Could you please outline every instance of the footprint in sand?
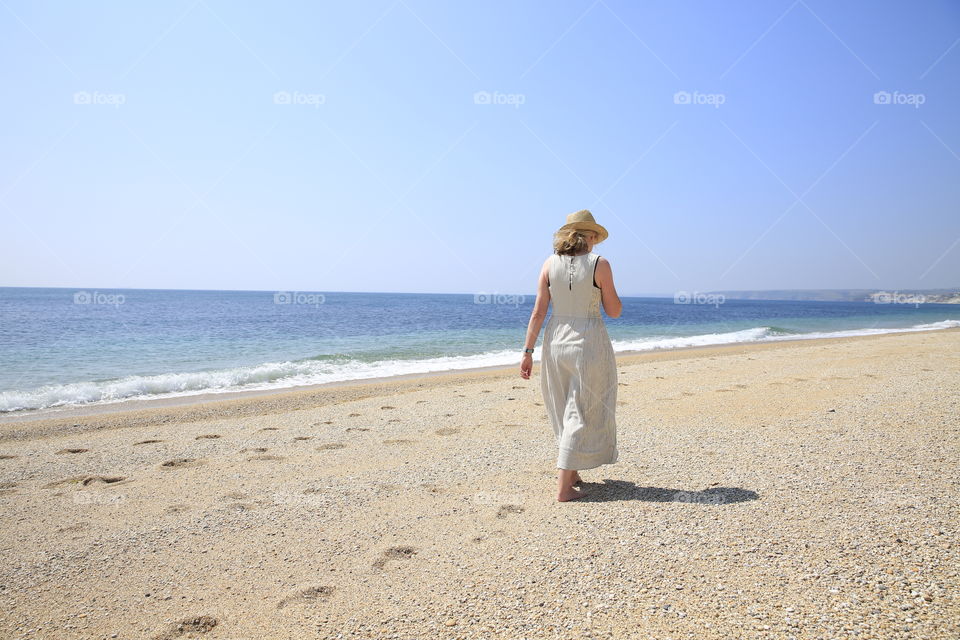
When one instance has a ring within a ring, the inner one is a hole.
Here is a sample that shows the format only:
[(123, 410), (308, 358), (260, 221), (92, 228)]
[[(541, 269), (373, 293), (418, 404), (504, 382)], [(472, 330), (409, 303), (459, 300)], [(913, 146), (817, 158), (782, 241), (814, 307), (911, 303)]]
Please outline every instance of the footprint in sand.
[(315, 448), (318, 450), (332, 450), (345, 448), (347, 445), (343, 443), (333, 442), (329, 443), (325, 443)]
[(85, 477), (81, 482), (82, 486), (87, 486), (103, 484), (111, 484), (120, 482), (126, 479), (124, 476), (110, 476), (94, 475)]
[(409, 559), (417, 553), (416, 548), (409, 546), (394, 546), (384, 551), (381, 555), (373, 564), (374, 567), (378, 569), (383, 569), (389, 561), (397, 559)]
[(207, 439), (216, 439), (221, 437), (221, 435), (217, 434), (203, 434), (195, 437), (196, 440)]
[(383, 441), (384, 444), (406, 444), (415, 442), (415, 440), (399, 438), (395, 439), (388, 439)]
[(452, 435), (458, 433), (460, 429), (449, 427), (445, 428), (436, 429), (435, 433), (438, 435)]
[(83, 448), (65, 448), (56, 452), (56, 454), (71, 454), (84, 453), (89, 451), (89, 449)]
[(0, 482), (0, 495), (5, 494), (13, 493), (16, 491), (17, 483), (15, 482)]
[(4, 454), (0, 454), (0, 460), (5, 460), (14, 459), (18, 457), (16, 455)]
[(276, 608), (282, 608), (288, 605), (295, 604), (308, 604), (319, 600), (328, 598), (333, 592), (333, 587), (325, 585), (310, 586), (282, 599), (278, 604)]
[(178, 513), (182, 513), (186, 512), (190, 510), (189, 506), (185, 504), (175, 504), (167, 507), (165, 510), (168, 513), (174, 514)]
[(247, 461), (279, 461), (284, 459), (284, 457), (276, 455), (268, 454), (261, 454), (247, 458)]
[(397, 407), (387, 405), (379, 407), (382, 410), (389, 410), (394, 409)]
[(161, 463), (160, 467), (163, 469), (178, 469), (192, 467), (202, 464), (201, 460), (186, 458), (175, 458)]
[(423, 400), (417, 400), (416, 403), (418, 404), (422, 403), (426, 403), (429, 401)]
[(87, 523), (78, 523), (76, 524), (70, 525), (58, 528), (55, 532), (59, 534), (62, 533), (69, 533), (82, 531), (90, 528), (90, 525)]
[(501, 505), (496, 515), (497, 518), (505, 518), (509, 514), (520, 513), (524, 511), (524, 507), (517, 505), (512, 505), (508, 504), (506, 505)]
[(175, 640), (184, 636), (193, 637), (193, 634), (203, 634), (207, 633), (217, 626), (218, 622), (216, 618), (205, 615), (184, 619), (178, 622), (171, 623), (165, 631), (153, 636), (153, 640)]
[(272, 431), (279, 430), (278, 428), (272, 427), (264, 427), (266, 428), (261, 428), (260, 431)]
[(510, 387), (513, 389), (525, 389), (526, 387), (518, 385), (517, 385)]
[(139, 445), (158, 443), (164, 442), (162, 441), (164, 440), (154, 439), (150, 439), (141, 441), (134, 443), (134, 446)]
[(86, 475), (79, 475), (51, 482), (43, 486), (43, 488), (56, 488), (69, 485), (75, 485), (88, 486), (100, 484), (111, 484), (123, 481), (126, 477), (120, 476)]
[(293, 438), (294, 441), (304, 441), (313, 439), (313, 437), (311, 436), (298, 436)]
[(386, 422), (391, 423), (397, 423), (402, 421), (399, 419), (391, 419)]
[(352, 431), (370, 431), (370, 428), (356, 427), (348, 427), (346, 430), (347, 432)]
[(264, 447), (251, 447), (249, 448), (245, 448), (240, 450), (241, 453), (264, 453), (269, 450)]

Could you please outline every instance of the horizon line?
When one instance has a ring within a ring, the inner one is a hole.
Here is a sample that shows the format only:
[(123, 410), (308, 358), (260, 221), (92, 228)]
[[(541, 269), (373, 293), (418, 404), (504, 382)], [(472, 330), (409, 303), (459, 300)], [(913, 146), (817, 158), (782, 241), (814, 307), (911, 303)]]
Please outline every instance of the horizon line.
[[(295, 288), (261, 289), (206, 289), (155, 287), (103, 287), (41, 286), (0, 285), (0, 289), (53, 289), (78, 291), (88, 289), (110, 291), (172, 291), (195, 292), (231, 292), (266, 293), (289, 292), (355, 294), (429, 295), (521, 295), (535, 297), (536, 293), (489, 291), (447, 292), (405, 291), (351, 291)], [(820, 292), (874, 292), (901, 291), (905, 288), (871, 288), (850, 287), (844, 288), (751, 289), (687, 289), (679, 288), (671, 292), (655, 292), (621, 293), (620, 297), (674, 298), (679, 292), (696, 294), (727, 293), (756, 293), (777, 292), (781, 293)], [(944, 288), (909, 288), (905, 290), (919, 292), (960, 292), (960, 286)]]

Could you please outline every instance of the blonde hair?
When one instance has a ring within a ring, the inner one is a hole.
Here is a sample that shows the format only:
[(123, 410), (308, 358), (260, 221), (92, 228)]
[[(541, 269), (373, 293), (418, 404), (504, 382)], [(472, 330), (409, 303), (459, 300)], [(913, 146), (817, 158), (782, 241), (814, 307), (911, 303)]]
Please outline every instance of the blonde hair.
[(562, 255), (575, 255), (580, 254), (587, 250), (588, 246), (586, 238), (588, 234), (596, 235), (595, 231), (580, 229), (568, 229), (557, 232), (554, 237), (553, 245), (555, 253)]

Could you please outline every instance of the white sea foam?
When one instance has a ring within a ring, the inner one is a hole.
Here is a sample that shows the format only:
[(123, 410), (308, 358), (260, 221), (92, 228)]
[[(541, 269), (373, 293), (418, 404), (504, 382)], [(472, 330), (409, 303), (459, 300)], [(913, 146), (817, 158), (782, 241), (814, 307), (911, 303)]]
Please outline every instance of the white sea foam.
[(960, 327), (960, 321), (946, 320), (940, 322), (916, 325), (904, 328), (866, 328), (825, 332), (793, 333), (778, 332), (770, 327), (759, 327), (724, 333), (705, 334), (681, 337), (642, 338), (637, 340), (613, 341), (615, 351), (641, 351), (734, 343), (842, 337), (944, 329)]
[[(259, 364), (255, 366), (184, 373), (172, 373), (149, 376), (131, 376), (115, 380), (52, 385), (25, 391), (0, 392), (0, 412), (41, 409), (76, 405), (109, 403), (135, 398), (171, 397), (242, 390), (264, 390), (334, 382), (502, 365), (518, 364), (517, 351), (502, 350), (472, 355), (439, 357), (423, 359), (399, 359), (364, 362), (357, 360), (308, 360)], [(786, 334), (769, 327), (759, 327), (730, 332), (678, 337), (665, 336), (613, 341), (615, 352), (642, 351), (725, 344), (851, 336), (931, 330), (960, 327), (960, 321), (947, 320), (904, 328), (871, 328), (798, 334)]]
[(0, 392), (0, 412), (47, 408), (82, 404), (115, 402), (135, 398), (173, 397), (242, 390), (261, 390), (440, 371), (465, 369), (514, 363), (517, 359), (516, 351), (504, 350), (473, 355), (442, 357), (412, 360), (385, 360), (370, 362), (355, 360), (341, 360), (337, 362), (310, 360), (291, 362), (263, 363), (257, 366), (184, 373), (173, 373), (148, 376), (133, 376), (107, 381), (51, 385), (28, 391)]

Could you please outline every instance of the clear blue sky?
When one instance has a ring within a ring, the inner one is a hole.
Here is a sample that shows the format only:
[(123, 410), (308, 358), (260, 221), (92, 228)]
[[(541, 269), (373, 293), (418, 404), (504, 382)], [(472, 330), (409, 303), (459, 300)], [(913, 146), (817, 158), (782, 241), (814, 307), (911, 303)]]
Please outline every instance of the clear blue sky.
[[(833, 2), (823, 0), (722, 2), (584, 0), (555, 2), (235, 2), (204, 0), (157, 2), (45, 2), (2, 0), (0, 11), (3, 99), (0, 207), (4, 232), (0, 285), (330, 291), (531, 292), (554, 231), (571, 211), (588, 207), (612, 235), (596, 250), (611, 261), (621, 294), (719, 289), (910, 288), (960, 287), (960, 4), (946, 0)], [(892, 96), (887, 104), (874, 102), (881, 90)]]

